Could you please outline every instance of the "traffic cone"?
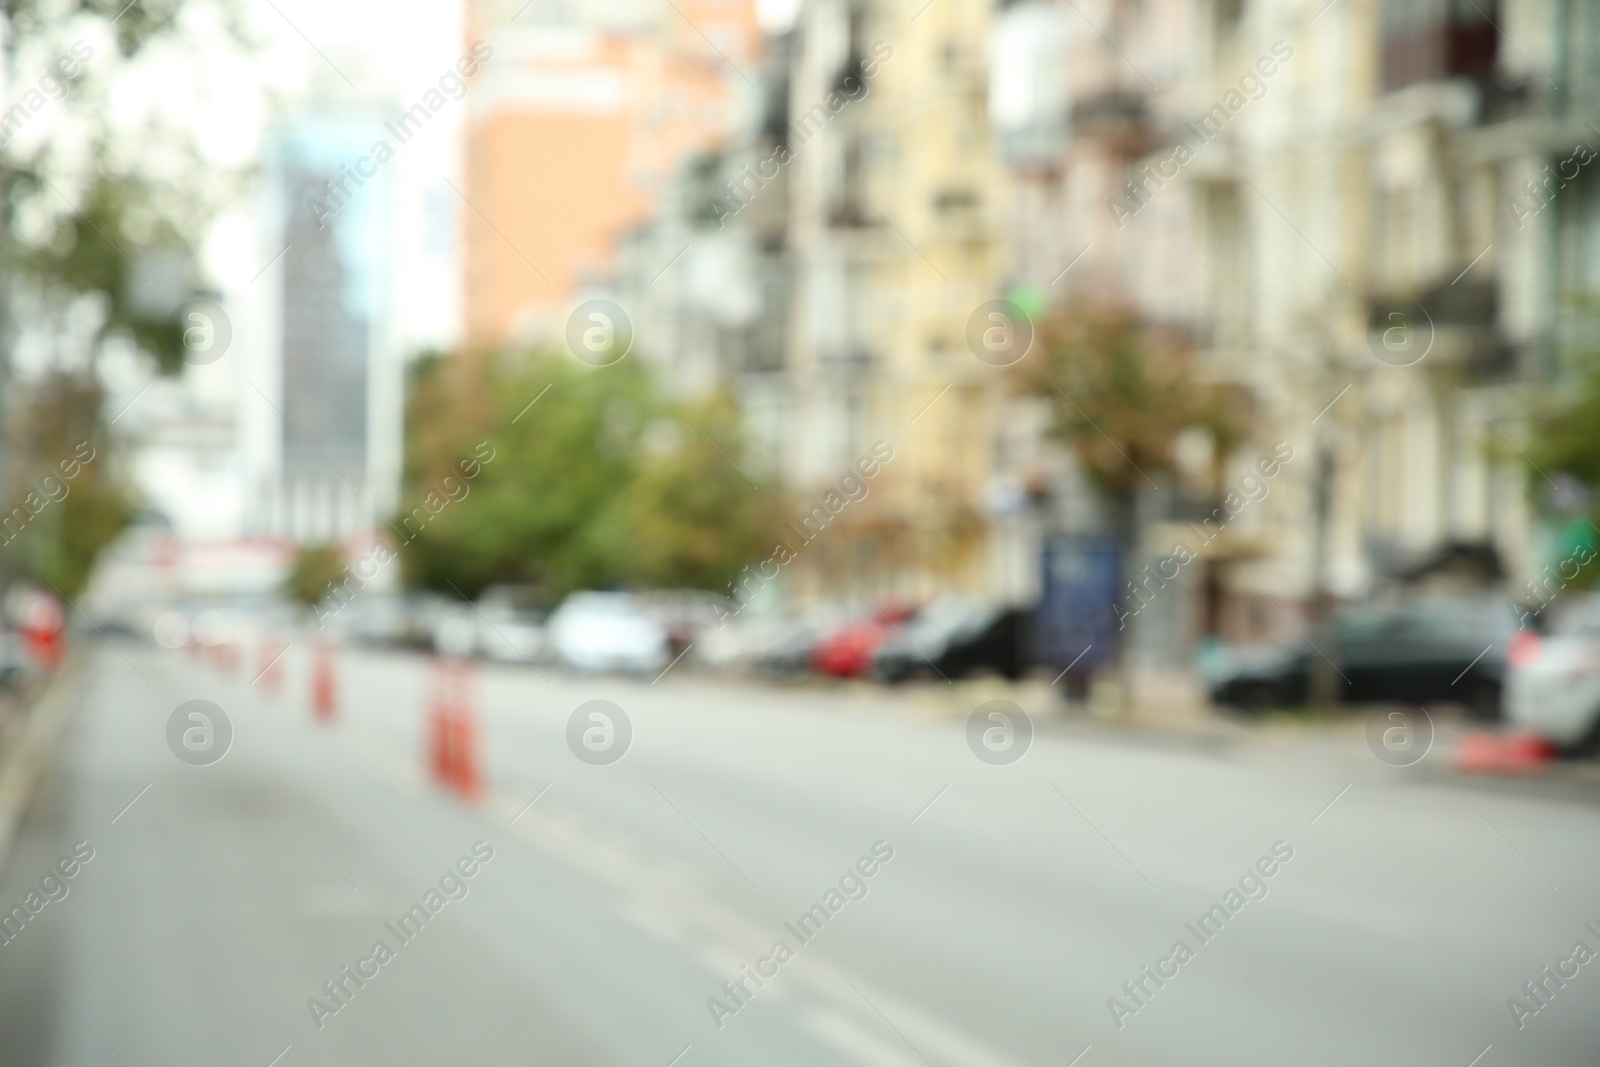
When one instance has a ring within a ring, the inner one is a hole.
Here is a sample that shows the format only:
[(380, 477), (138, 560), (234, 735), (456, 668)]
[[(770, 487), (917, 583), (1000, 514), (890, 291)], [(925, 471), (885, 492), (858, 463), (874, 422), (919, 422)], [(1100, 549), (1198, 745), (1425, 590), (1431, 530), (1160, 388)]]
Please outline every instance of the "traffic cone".
[(332, 723), (337, 709), (337, 692), (334, 657), (331, 648), (325, 644), (318, 644), (315, 649), (312, 676), (312, 708), (314, 716), (323, 723)]
[(456, 779), (455, 783), (458, 793), (470, 800), (475, 800), (482, 794), (478, 737), (479, 728), (469, 665), (461, 661), (456, 669), (455, 731)]
[(471, 680), (468, 664), (437, 659), (433, 662), (431, 691), (428, 710), (429, 761), (435, 781), (466, 798), (476, 800), (482, 793), (482, 782), (479, 768), (476, 714), (472, 704)]
[(1488, 731), (1474, 731), (1461, 738), (1454, 757), (1457, 771), (1468, 773), (1526, 774), (1540, 772), (1554, 756), (1554, 746), (1545, 738), (1525, 732), (1499, 734)]

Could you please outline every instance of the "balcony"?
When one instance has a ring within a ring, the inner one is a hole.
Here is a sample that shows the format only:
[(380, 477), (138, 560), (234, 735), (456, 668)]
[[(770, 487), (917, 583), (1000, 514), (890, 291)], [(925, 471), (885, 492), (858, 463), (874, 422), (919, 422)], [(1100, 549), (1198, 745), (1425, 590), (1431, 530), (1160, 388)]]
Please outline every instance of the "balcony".
[(1498, 37), (1493, 21), (1500, 5), (1492, 0), (1475, 0), (1471, 3), (1461, 3), (1456, 0), (1389, 0), (1384, 4), (1381, 55), (1381, 83), (1384, 92), (1393, 92), (1415, 84), (1461, 78), (1485, 83), (1491, 76), (1497, 55)]
[(1118, 141), (1144, 142), (1150, 135), (1149, 112), (1147, 100), (1143, 93), (1124, 89), (1109, 89), (1080, 99), (1072, 106), (1070, 123), (1074, 136)]
[[(1523, 362), (1516, 346), (1507, 341), (1500, 328), (1496, 282), (1463, 280), (1454, 285), (1441, 281), (1414, 295), (1391, 293), (1368, 300), (1368, 338), (1380, 337), (1395, 325), (1394, 313), (1402, 313), (1409, 329), (1428, 331), (1425, 338), (1418, 336), (1425, 347), (1416, 358), (1438, 369), (1451, 368), (1476, 380), (1501, 380), (1514, 376)], [(1408, 308), (1420, 306), (1426, 314), (1426, 324), (1408, 321), (1416, 316)]]

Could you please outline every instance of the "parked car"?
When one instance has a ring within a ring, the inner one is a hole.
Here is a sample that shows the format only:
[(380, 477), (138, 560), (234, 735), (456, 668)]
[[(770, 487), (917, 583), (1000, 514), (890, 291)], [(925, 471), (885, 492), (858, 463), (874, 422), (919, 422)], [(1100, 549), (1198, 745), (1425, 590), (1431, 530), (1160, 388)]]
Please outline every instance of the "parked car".
[(808, 673), (813, 669), (813, 654), (823, 640), (837, 631), (849, 617), (835, 606), (823, 605), (798, 614), (781, 614), (755, 628), (752, 662), (762, 674), (774, 679), (793, 679)]
[(714, 593), (697, 590), (660, 590), (640, 595), (647, 610), (667, 631), (670, 655), (675, 658), (693, 646), (698, 648), (703, 635), (715, 630), (731, 615), (733, 606), (724, 598)]
[(1336, 682), (1339, 700), (1350, 703), (1459, 703), (1481, 721), (1499, 718), (1507, 650), (1519, 626), (1515, 611), (1505, 601), (1482, 599), (1441, 599), (1393, 604), (1370, 604), (1341, 613), (1334, 620), (1332, 640), (1318, 652), (1306, 638), (1285, 646), (1230, 648), (1219, 659), (1210, 693), (1213, 702), (1249, 710), (1302, 704), (1308, 699), (1314, 658), (1324, 653), (1343, 675)]
[(385, 591), (369, 590), (354, 598), (329, 619), (327, 625), (336, 631), (340, 622), (346, 625), (349, 638), (356, 643), (371, 647), (404, 647), (410, 640), (411, 622), (408, 616), (409, 605), (402, 595)]
[(9, 629), (2, 629), (0, 633), (0, 689), (13, 689), (20, 686), (30, 671), (31, 665), (25, 651), (21, 637), (15, 632)]
[(1528, 629), (1514, 636), (1509, 653), (1506, 689), (1506, 714), (1510, 723), (1545, 737), (1569, 755), (1591, 754), (1600, 749), (1600, 596), (1589, 594), (1554, 604), (1544, 635)]
[(1020, 678), (1028, 666), (1027, 647), (1028, 612), (961, 597), (946, 597), (932, 602), (886, 639), (873, 656), (871, 672), (874, 678), (893, 684), (917, 677), (939, 677), (954, 679), (985, 670), (1013, 679)]
[[(400, 599), (401, 608), (399, 620), (387, 620), (392, 628), (379, 640), (394, 640), (399, 647), (436, 651), (442, 627), (448, 627), (447, 619), (460, 617), (461, 601), (455, 597), (447, 597), (430, 590), (404, 594)], [(363, 596), (352, 601), (351, 609), (364, 603), (367, 598)], [(334, 621), (344, 618), (345, 611), (340, 611)]]
[(619, 671), (654, 674), (670, 663), (668, 633), (636, 595), (617, 592), (578, 592), (570, 595), (550, 617), (547, 632), (552, 649), (568, 666), (581, 671)]
[(435, 652), (448, 657), (468, 657), (475, 651), (480, 620), (472, 604), (458, 601), (441, 606), (432, 616), (431, 644)]
[(537, 589), (519, 586), (494, 586), (484, 591), (477, 602), (475, 643), (478, 654), (489, 660), (514, 663), (535, 663), (546, 654), (545, 614), (540, 608), (542, 599)]
[(894, 628), (908, 621), (911, 613), (900, 608), (879, 609), (870, 616), (855, 618), (818, 641), (812, 650), (811, 661), (816, 673), (834, 677), (853, 678), (865, 676), (872, 664), (875, 653), (892, 635)]

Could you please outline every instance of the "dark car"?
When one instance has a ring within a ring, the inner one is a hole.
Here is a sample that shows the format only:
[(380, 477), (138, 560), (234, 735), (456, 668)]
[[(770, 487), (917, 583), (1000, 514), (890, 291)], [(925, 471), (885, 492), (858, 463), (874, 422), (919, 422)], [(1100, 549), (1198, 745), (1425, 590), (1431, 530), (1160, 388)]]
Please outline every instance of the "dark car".
[(20, 685), (28, 672), (30, 664), (24, 649), (22, 639), (15, 633), (8, 630), (0, 630), (0, 689), (13, 689)]
[(1340, 676), (1335, 679), (1339, 700), (1348, 703), (1455, 703), (1464, 705), (1477, 718), (1490, 721), (1499, 717), (1507, 647), (1518, 626), (1515, 612), (1503, 601), (1453, 600), (1365, 606), (1336, 616), (1331, 640), (1318, 651), (1308, 637), (1283, 647), (1229, 650), (1216, 670), (1210, 696), (1213, 702), (1248, 710), (1304, 704), (1308, 699), (1314, 662), (1323, 654), (1336, 666)]
[(911, 620), (892, 630), (873, 658), (871, 672), (874, 678), (893, 684), (920, 677), (953, 679), (986, 670), (1013, 679), (1020, 678), (1029, 665), (1028, 654), (1029, 613), (1025, 610), (985, 604), (962, 598), (945, 598), (929, 604)]

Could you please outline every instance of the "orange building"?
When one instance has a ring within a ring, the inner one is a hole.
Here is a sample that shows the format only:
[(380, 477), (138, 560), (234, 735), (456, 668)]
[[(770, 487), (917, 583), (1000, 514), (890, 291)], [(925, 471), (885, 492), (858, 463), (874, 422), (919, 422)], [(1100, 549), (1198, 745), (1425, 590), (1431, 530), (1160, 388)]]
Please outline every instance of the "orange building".
[(468, 0), (467, 41), (486, 40), (493, 50), (471, 92), (464, 158), (464, 340), (477, 349), (556, 332), (577, 292), (609, 281), (618, 238), (652, 211), (660, 194), (687, 156), (723, 145), (735, 128), (737, 111), (753, 88), (748, 78), (759, 55), (761, 37), (753, 0), (622, 0), (573, 4), (535, 0), (518, 16), (525, 0)]

